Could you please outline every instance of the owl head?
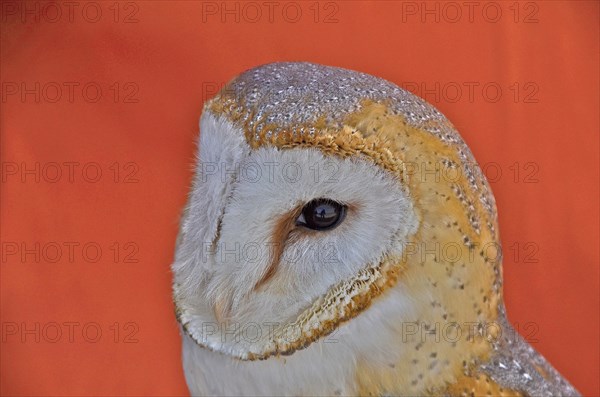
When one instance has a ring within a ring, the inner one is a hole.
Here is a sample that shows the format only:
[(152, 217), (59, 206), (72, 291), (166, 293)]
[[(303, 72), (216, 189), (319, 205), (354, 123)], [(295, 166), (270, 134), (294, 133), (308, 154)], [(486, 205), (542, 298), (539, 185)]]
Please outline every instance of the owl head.
[[(174, 266), (174, 297), (178, 319), (187, 335), (201, 346), (244, 360), (264, 359), (300, 350), (369, 311), (373, 321), (387, 323), (392, 328), (411, 321), (426, 325), (438, 322), (483, 322), (496, 320), (502, 311), (500, 254), (494, 198), (469, 149), (449, 121), (429, 104), (389, 82), (360, 72), (306, 63), (275, 63), (248, 70), (229, 83), (216, 97), (206, 103), (201, 117), (199, 151), (193, 185), (182, 219)], [(377, 303), (392, 300), (391, 312), (377, 316)], [(486, 347), (486, 337), (476, 334), (471, 342)]]

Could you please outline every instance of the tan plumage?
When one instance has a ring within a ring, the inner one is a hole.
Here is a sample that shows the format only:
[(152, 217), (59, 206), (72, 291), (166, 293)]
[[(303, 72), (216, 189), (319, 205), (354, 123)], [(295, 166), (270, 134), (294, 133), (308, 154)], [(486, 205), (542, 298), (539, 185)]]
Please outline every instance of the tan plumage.
[[(371, 306), (390, 299), (390, 291), (402, 291), (410, 306), (404, 317), (380, 316), (382, 321), (371, 325), (375, 335), (380, 327), (395, 336), (393, 350), (399, 352), (392, 358), (380, 358), (371, 350), (356, 349), (349, 367), (344, 394), (373, 395), (491, 395), (512, 396), (566, 394), (575, 395), (576, 391), (539, 355), (514, 334), (505, 316), (502, 297), (501, 255), (495, 203), (489, 187), (465, 144), (448, 121), (428, 105), (388, 83), (373, 77), (339, 69), (298, 63), (269, 65), (247, 72), (231, 83), (205, 107), (205, 112), (228, 121), (242, 132), (250, 152), (261, 149), (279, 151), (316, 149), (326, 157), (345, 160), (365, 159), (395, 180), (408, 199), (415, 223), (400, 240), (401, 247), (387, 252), (376, 262), (367, 264), (352, 277), (340, 280), (274, 332), (273, 336), (261, 349), (238, 353), (250, 372), (253, 360), (262, 359), (275, 363), (284, 354), (291, 360), (320, 339), (375, 310)], [(191, 310), (189, 294), (184, 293), (186, 266), (176, 266), (175, 298), (179, 317), (190, 338), (217, 351), (227, 349), (225, 345), (207, 343), (192, 329), (197, 318), (186, 314)], [(282, 252), (273, 253), (254, 291), (287, 291), (281, 271)], [(304, 237), (294, 230), (293, 223), (301, 207), (296, 206), (280, 216), (269, 240), (281, 242), (278, 247)], [(283, 394), (327, 394), (332, 391), (326, 387), (305, 390), (295, 380), (277, 390)], [(323, 90), (309, 90), (287, 96), (277, 96), (288, 87), (312, 85)], [(292, 117), (278, 117), (277, 106), (289, 99), (286, 109)], [(285, 330), (300, 329), (291, 339)], [(463, 334), (458, 337), (443, 334), (454, 330)], [(351, 91), (355, 84), (363, 90)], [(305, 116), (293, 118), (295, 111)], [(358, 205), (351, 213), (361, 213)], [(198, 375), (195, 369), (187, 377)], [(255, 98), (257, 91), (264, 94)]]

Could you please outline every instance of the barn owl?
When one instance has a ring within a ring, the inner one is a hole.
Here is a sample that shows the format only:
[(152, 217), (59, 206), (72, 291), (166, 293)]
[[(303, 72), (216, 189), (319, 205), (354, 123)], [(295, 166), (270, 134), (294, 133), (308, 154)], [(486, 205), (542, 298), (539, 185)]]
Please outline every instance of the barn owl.
[(205, 104), (201, 118), (198, 159), (191, 193), (183, 213), (173, 266), (173, 295), (183, 340), (183, 365), (187, 383), (192, 395), (317, 395), (570, 396), (579, 394), (538, 352), (532, 349), (507, 322), (502, 296), (501, 254), (494, 197), (468, 147), (448, 120), (428, 103), (391, 83), (364, 73), (308, 63), (273, 63), (243, 72)]

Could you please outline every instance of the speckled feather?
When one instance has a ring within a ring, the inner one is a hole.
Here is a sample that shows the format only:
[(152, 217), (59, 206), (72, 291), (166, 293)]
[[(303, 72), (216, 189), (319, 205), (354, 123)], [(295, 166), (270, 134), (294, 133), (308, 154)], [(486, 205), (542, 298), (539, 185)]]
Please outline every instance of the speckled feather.
[[(282, 149), (298, 147), (316, 147), (329, 156), (360, 156), (395, 174), (416, 204), (421, 223), (411, 241), (418, 247), (435, 243), (456, 243), (470, 255), (470, 260), (452, 262), (438, 256), (414, 255), (395, 259), (398, 266), (391, 272), (375, 270), (379, 287), (375, 291), (355, 282), (352, 286), (361, 297), (362, 304), (348, 307), (341, 318), (323, 322), (329, 327), (334, 327), (367, 309), (372, 299), (384, 299), (383, 290), (398, 282), (414, 296), (423, 314), (420, 320), (426, 328), (454, 322), (499, 325), (500, 332), (491, 336), (478, 327), (472, 336), (452, 344), (412, 339), (397, 341), (413, 347), (406, 361), (391, 364), (384, 370), (363, 362), (355, 372), (360, 395), (407, 394), (425, 391), (437, 395), (527, 395), (531, 396), (578, 395), (577, 391), (540, 355), (516, 335), (506, 318), (502, 297), (501, 253), (493, 250), (500, 247), (495, 202), (490, 189), (466, 144), (452, 125), (441, 113), (421, 99), (385, 80), (359, 72), (307, 63), (275, 63), (256, 68), (239, 75), (205, 106), (205, 111), (224, 116), (242, 129), (251, 147), (273, 146)], [(406, 165), (416, 165), (445, 171), (460, 170), (457, 178), (438, 180), (417, 174)], [(301, 348), (332, 330), (325, 327), (298, 343)], [(494, 251), (493, 258), (481, 248), (486, 246)], [(180, 321), (186, 311), (178, 305)]]

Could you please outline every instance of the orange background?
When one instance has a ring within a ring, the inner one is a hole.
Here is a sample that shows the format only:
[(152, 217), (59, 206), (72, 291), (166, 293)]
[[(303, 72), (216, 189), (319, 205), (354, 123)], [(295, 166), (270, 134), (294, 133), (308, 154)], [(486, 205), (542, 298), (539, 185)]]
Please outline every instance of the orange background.
[[(599, 231), (598, 2), (476, 2), (472, 15), (463, 3), (411, 2), (276, 2), (272, 16), (264, 5), (229, 2), (225, 14), (220, 2), (185, 1), (77, 2), (71, 16), (66, 4), (2, 2), (1, 59), (2, 98), (1, 283), (2, 324), (1, 393), (6, 395), (187, 395), (180, 360), (180, 343), (170, 296), (170, 270), (179, 215), (188, 191), (202, 102), (219, 86), (247, 68), (272, 61), (305, 60), (364, 71), (404, 85), (433, 103), (454, 122), (489, 175), (498, 206), (504, 251), (505, 298), (511, 322), (585, 395), (598, 395)], [(98, 86), (103, 96), (93, 102)], [(95, 247), (103, 250), (97, 263)]]

